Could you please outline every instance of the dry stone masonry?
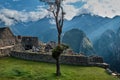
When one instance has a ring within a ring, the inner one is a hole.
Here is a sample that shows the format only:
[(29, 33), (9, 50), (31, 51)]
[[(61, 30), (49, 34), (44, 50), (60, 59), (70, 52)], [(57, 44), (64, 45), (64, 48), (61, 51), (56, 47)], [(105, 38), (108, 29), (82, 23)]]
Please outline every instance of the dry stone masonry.
[[(108, 68), (110, 66), (108, 64), (104, 64), (103, 61), (102, 57), (98, 57), (97, 55), (97, 57), (95, 56), (89, 57), (85, 56), (71, 55), (61, 55), (60, 60), (61, 63), (64, 64), (76, 65), (87, 66), (97, 66), (105, 68)], [(55, 60), (53, 59), (51, 54), (42, 54), (38, 53), (24, 52), (12, 51), (10, 54), (10, 56), (22, 59), (36, 61), (46, 62), (55, 63)], [(93, 60), (97, 59), (96, 60), (96, 61)]]

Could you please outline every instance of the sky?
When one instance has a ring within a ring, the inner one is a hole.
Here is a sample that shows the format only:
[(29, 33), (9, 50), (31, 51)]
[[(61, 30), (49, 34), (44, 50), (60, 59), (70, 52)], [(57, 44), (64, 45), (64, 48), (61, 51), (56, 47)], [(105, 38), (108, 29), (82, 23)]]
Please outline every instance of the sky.
[[(23, 22), (36, 21), (44, 18), (50, 14), (47, 10), (46, 7), (46, 5), (38, 0), (0, 0), (0, 23), (2, 23), (2, 21), (5, 25), (10, 26), (16, 24), (18, 22)], [(81, 14), (86, 14), (97, 15), (103, 17), (107, 17), (112, 18), (116, 16), (120, 16), (120, 0), (64, 0), (63, 5), (64, 11), (66, 12), (65, 19), (70, 20), (71, 20), (76, 16), (80, 15)]]

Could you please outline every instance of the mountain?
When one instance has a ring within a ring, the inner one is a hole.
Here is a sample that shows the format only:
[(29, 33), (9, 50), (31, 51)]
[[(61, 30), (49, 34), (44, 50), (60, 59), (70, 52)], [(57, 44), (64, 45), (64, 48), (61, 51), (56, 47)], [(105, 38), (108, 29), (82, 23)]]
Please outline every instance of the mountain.
[(74, 29), (67, 31), (64, 35), (62, 41), (64, 43), (70, 46), (75, 52), (80, 53), (84, 53), (86, 55), (91, 55), (95, 53), (93, 47), (92, 43), (90, 41), (84, 32), (78, 29)]
[(31, 36), (37, 36), (39, 39), (40, 40), (44, 42), (52, 41), (56, 41), (57, 39), (57, 31), (55, 26), (56, 25), (50, 24), (49, 20), (51, 19), (45, 18), (44, 19), (34, 22), (23, 23), (19, 23), (10, 27), (14, 34), (16, 35)]
[[(102, 33), (108, 29), (110, 29), (114, 31), (117, 30), (120, 24), (120, 17), (118, 16), (117, 16), (113, 18), (105, 18), (98, 16), (93, 15), (93, 16), (89, 14), (82, 14), (84, 15), (80, 15), (75, 17), (70, 21), (65, 20), (63, 28), (63, 34), (62, 34), (63, 36), (65, 32), (70, 30), (74, 28), (77, 28), (85, 32), (85, 33), (92, 42), (93, 42), (98, 38), (99, 38)], [(44, 18), (42, 19), (38, 20), (40, 21), (30, 22), (24, 23), (20, 22), (12, 26), (11, 27), (11, 28), (14, 33), (14, 34), (19, 35), (30, 35), (40, 37), (38, 38), (44, 42), (46, 42), (52, 40), (56, 41), (57, 39), (56, 40), (57, 36), (57, 32), (56, 29), (55, 24), (51, 24), (50, 22), (50, 18)], [(46, 34), (50, 34), (52, 36), (50, 36)]]
[[(110, 29), (114, 30), (118, 29), (118, 28), (120, 24), (120, 16), (117, 16), (113, 18), (101, 17), (96, 15), (86, 14), (82, 14), (80, 15), (79, 15), (75, 17), (71, 20), (69, 21), (65, 20), (63, 30), (63, 34), (67, 31), (73, 29), (73, 28), (77, 28), (85, 32), (86, 34), (93, 43), (97, 38), (99, 38), (102, 33), (108, 29)], [(46, 36), (46, 34), (50, 34), (51, 32), (51, 27), (55, 26), (56, 25), (52, 25), (49, 21), (50, 20), (45, 20), (48, 18), (44, 17), (46, 18), (43, 18), (37, 21), (23, 22), (25, 23), (21, 22), (23, 20), (19, 20), (19, 22), (16, 22), (15, 25), (12, 25), (11, 28), (13, 30), (14, 34), (19, 35), (31, 35), (39, 37), (39, 39), (40, 39), (45, 42), (51, 40), (55, 40), (53, 41), (57, 40), (52, 36), (57, 36), (52, 34), (56, 34), (56, 32), (55, 28), (51, 35), (51, 38), (50, 36)], [(26, 0), (22, 1), (24, 0), (0, 0), (0, 10), (5, 9), (14, 10), (19, 12), (17, 13), (26, 12), (35, 12), (39, 11), (39, 10), (42, 6), (45, 7), (43, 3), (38, 0), (29, 0), (31, 1)], [(0, 21), (0, 26), (4, 26), (2, 22), (5, 22), (1, 20)], [(10, 16), (6, 15), (4, 16), (8, 18), (10, 17), (11, 18)], [(44, 35), (43, 32), (46, 32), (45, 34), (46, 37), (42, 36)], [(1, 12), (1, 15), (6, 13)], [(12, 11), (11, 14), (13, 14)], [(35, 27), (38, 26), (40, 27)], [(47, 33), (48, 32), (50, 33)]]
[(109, 63), (111, 66), (110, 66), (113, 71), (117, 71), (120, 72), (120, 64), (119, 66), (120, 62), (120, 34), (119, 36), (120, 32), (120, 28), (115, 32), (112, 30), (106, 30), (101, 36), (98, 40), (96, 40), (95, 44), (94, 42), (94, 46), (96, 50), (96, 51), (98, 54), (99, 55), (104, 57), (105, 62)]
[(70, 21), (66, 22), (64, 26), (65, 26), (63, 30), (65, 31), (69, 30), (73, 28), (77, 28), (80, 29), (85, 32), (88, 37), (89, 37), (92, 42), (94, 42), (98, 37), (99, 39), (99, 37), (102, 33), (108, 29), (110, 29), (114, 30), (118, 29), (118, 28), (120, 24), (120, 16), (117, 16), (113, 18), (109, 18), (105, 17), (105, 18), (99, 16), (87, 14), (83, 14), (75, 17)]

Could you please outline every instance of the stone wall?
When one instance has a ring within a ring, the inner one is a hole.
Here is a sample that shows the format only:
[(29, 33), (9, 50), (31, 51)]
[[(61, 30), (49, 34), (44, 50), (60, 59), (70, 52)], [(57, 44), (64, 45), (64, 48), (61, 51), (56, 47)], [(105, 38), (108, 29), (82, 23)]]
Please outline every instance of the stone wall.
[[(109, 66), (107, 64), (103, 64), (103, 62), (102, 61), (104, 60), (100, 61), (96, 62), (92, 62), (90, 57), (85, 56), (71, 55), (61, 55), (60, 59), (60, 63), (65, 64), (75, 65), (88, 66), (99, 66), (105, 68)], [(55, 63), (55, 61), (52, 57), (52, 55), (48, 54), (42, 54), (38, 53), (40, 54), (36, 53), (22, 52), (12, 51), (10, 54), (10, 56), (23, 59), (28, 60), (36, 61), (47, 62)]]
[(0, 57), (2, 57), (9, 56), (10, 51), (11, 53), (12, 48), (9, 48), (5, 49), (0, 49)]

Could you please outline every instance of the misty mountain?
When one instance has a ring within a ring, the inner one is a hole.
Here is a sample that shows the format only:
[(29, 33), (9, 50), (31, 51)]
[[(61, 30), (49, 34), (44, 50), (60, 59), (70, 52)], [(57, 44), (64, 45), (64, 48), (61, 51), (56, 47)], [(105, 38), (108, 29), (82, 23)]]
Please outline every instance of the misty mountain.
[(39, 39), (40, 40), (44, 42), (52, 41), (56, 41), (57, 37), (57, 33), (55, 25), (50, 24), (49, 20), (51, 19), (45, 18), (44, 19), (34, 22), (23, 23), (19, 23), (15, 25), (12, 26), (11, 29), (14, 33), (16, 35), (31, 36), (37, 36)]
[[(74, 17), (71, 21), (69, 21), (65, 20), (63, 30), (63, 34), (62, 34), (63, 36), (65, 32), (70, 30), (74, 28), (77, 28), (85, 32), (85, 33), (92, 42), (96, 40), (102, 33), (108, 29), (110, 29), (114, 31), (117, 30), (120, 24), (120, 17), (118, 16), (115, 17), (111, 19), (112, 18), (105, 18), (98, 16), (93, 16), (89, 14), (84, 14), (82, 15)], [(30, 22), (25, 23), (19, 22), (18, 24), (11, 26), (11, 28), (14, 34), (19, 35), (26, 35), (35, 36), (40, 37), (38, 38), (44, 42), (46, 42), (51, 40), (56, 41), (57, 33), (56, 29), (55, 24), (51, 24), (50, 22), (50, 18), (45, 18), (38, 21), (32, 22)], [(45, 34), (51, 34), (50, 36)]]
[(98, 16), (93, 15), (93, 16), (89, 14), (85, 14), (78, 16), (74, 17), (71, 21), (66, 22), (65, 25), (64, 29), (65, 31), (69, 30), (73, 28), (77, 28), (80, 29), (86, 33), (86, 34), (90, 39), (91, 41), (92, 39), (92, 42), (97, 38), (105, 31), (108, 29), (110, 29), (114, 30), (118, 29), (118, 28), (120, 24), (120, 17), (118, 16), (117, 16), (113, 18), (109, 18), (105, 17), (105, 18)]
[(113, 71), (119, 71), (120, 73), (120, 34), (119, 36), (120, 32), (120, 28), (115, 32), (112, 30), (106, 30), (94, 44), (94, 46), (96, 50), (96, 53), (97, 51), (98, 55), (103, 56), (103, 57), (105, 61), (106, 62), (110, 64), (112, 66), (110, 66)]
[[(87, 14), (82, 14), (75, 17), (71, 20), (69, 21), (65, 20), (63, 30), (63, 34), (62, 34), (63, 36), (65, 32), (74, 28), (77, 28), (85, 32), (86, 34), (92, 42), (96, 40), (102, 33), (108, 29), (114, 30), (118, 29), (118, 28), (120, 24), (120, 16), (117, 16), (113, 18), (102, 17), (95, 15), (88, 14), (86, 13)], [(10, 26), (12, 30), (15, 33), (13, 34), (20, 35), (30, 35), (40, 37), (38, 38), (45, 42), (51, 40), (52, 40), (56, 41), (55, 37), (52, 36), (57, 36), (52, 34), (56, 34), (55, 25), (51, 24), (49, 21), (51, 19), (48, 18), (43, 18), (38, 21), (22, 22), (16, 22), (16, 24), (15, 24), (11, 26)], [(39, 11), (36, 9), (40, 9), (40, 7), (44, 5), (41, 1), (40, 3), (39, 0), (29, 0), (31, 1), (26, 0), (22, 1), (24, 0), (0, 0), (0, 9), (9, 9), (18, 11), (23, 12), (31, 12), (36, 11), (34, 12)], [(0, 26), (4, 26), (4, 22), (3, 24), (1, 19), (0, 21)], [(47, 36), (46, 34), (51, 34), (51, 36)], [(53, 31), (51, 33), (51, 27)], [(50, 19), (49, 20), (48, 20), (46, 19)]]
[(74, 51), (78, 53), (84, 53), (84, 55), (90, 55), (95, 54), (95, 52), (92, 44), (84, 32), (78, 29), (74, 29), (67, 31), (64, 35), (62, 41), (64, 43), (70, 46), (73, 50)]

